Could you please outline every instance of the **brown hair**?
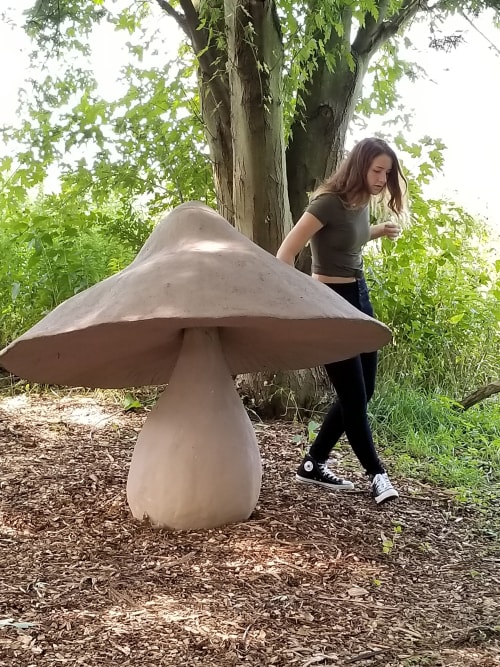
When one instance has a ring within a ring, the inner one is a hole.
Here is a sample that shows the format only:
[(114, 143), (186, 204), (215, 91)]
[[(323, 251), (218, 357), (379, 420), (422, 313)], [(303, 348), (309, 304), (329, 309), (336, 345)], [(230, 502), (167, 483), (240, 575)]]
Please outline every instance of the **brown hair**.
[(386, 188), (390, 196), (387, 205), (395, 213), (399, 215), (403, 209), (403, 194), (401, 186), (401, 182), (407, 183), (395, 152), (384, 140), (377, 138), (366, 138), (356, 144), (336, 171), (321, 185), (313, 192), (312, 199), (323, 193), (332, 193), (337, 194), (345, 205), (356, 208), (366, 205), (370, 196), (367, 183), (367, 174), (374, 159), (381, 155), (387, 155), (392, 161), (392, 169), (388, 174)]

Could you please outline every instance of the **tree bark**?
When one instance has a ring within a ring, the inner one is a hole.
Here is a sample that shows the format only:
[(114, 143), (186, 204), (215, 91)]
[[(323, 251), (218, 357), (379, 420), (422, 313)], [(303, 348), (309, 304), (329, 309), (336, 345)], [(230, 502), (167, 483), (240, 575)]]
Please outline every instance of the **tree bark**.
[(500, 380), (488, 384), (481, 387), (469, 395), (464, 398), (459, 402), (464, 411), (465, 410), (495, 394), (500, 392)]
[(210, 88), (206, 74), (200, 73), (200, 92), (202, 116), (205, 127), (205, 135), (209, 146), (214, 178), (214, 183), (217, 200), (217, 208), (219, 213), (234, 225), (233, 187), (232, 172), (233, 167), (231, 129), (231, 123), (229, 114), (220, 114), (221, 104)]
[(283, 48), (278, 19), (274, 2), (266, 0), (225, 0), (231, 110), (231, 125), (233, 168), (233, 200), (236, 228), (270, 253), (275, 254), (284, 236), (292, 226), (288, 201), (283, 132), (282, 80)]
[[(186, 35), (198, 60), (198, 80), (200, 92), (200, 104), (202, 117), (205, 127), (205, 133), (211, 156), (218, 211), (227, 220), (234, 224), (233, 187), (233, 163), (231, 129), (231, 107), (228, 75), (227, 71), (228, 53), (217, 46), (217, 39), (225, 33), (225, 24), (223, 12), (223, 0), (203, 0), (195, 4), (190, 0), (179, 0), (183, 13), (180, 13), (165, 0), (156, 0), (161, 8), (175, 20)], [(213, 9), (218, 9), (221, 19), (213, 21)], [(200, 17), (206, 17), (210, 24), (210, 30), (201, 22)]]
[(347, 129), (360, 94), (362, 82), (368, 65), (369, 57), (351, 51), (350, 40), (351, 23), (352, 17), (349, 9), (344, 11), (344, 33), (341, 38), (334, 30), (325, 47), (329, 53), (338, 53), (342, 49), (352, 52), (354, 67), (350, 68), (345, 58), (339, 62), (332, 73), (324, 59), (319, 60), (316, 70), (305, 93), (305, 107), (302, 113), (298, 111), (291, 129), (292, 138), (287, 151), (287, 168), (289, 179), (289, 197), (292, 216), (295, 223), (302, 213), (308, 201), (308, 194), (316, 188), (337, 166), (342, 157)]
[[(293, 137), (287, 152), (287, 166), (289, 177), (289, 197), (293, 221), (297, 221), (308, 202), (308, 194), (312, 191), (335, 169), (342, 158), (347, 130), (358, 100), (367, 65), (365, 61), (358, 57), (354, 71), (350, 71), (347, 65), (340, 66), (334, 74), (329, 73), (328, 87), (321, 79), (316, 83), (317, 90), (310, 93), (306, 119), (303, 124), (299, 118), (294, 124), (292, 130)], [(325, 137), (331, 137), (331, 141), (325, 141)]]

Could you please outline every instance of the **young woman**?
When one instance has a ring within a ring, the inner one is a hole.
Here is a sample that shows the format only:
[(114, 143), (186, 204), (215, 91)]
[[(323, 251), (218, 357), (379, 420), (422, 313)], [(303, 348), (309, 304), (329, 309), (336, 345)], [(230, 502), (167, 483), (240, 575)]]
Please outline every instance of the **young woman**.
[[(367, 138), (357, 143), (338, 170), (313, 193), (309, 206), (283, 242), (277, 253), (278, 258), (293, 266), (297, 254), (310, 241), (312, 257), (312, 277), (324, 283), (364, 313), (374, 316), (363, 272), (362, 248), (370, 240), (382, 237), (396, 239), (401, 231), (398, 224), (390, 222), (370, 226), (369, 205), (371, 197), (379, 195), (388, 199), (388, 206), (397, 216), (402, 212), (403, 204), (402, 181), (406, 183), (395, 152), (385, 141), (377, 138)], [(377, 353), (373, 352), (324, 366), (338, 397), (331, 407), (312, 446), (297, 471), (296, 478), (300, 482), (319, 485), (332, 489), (354, 489), (353, 483), (336, 476), (327, 466), (327, 461), (334, 446), (344, 431), (354, 452), (371, 480), (372, 495), (377, 503), (397, 498), (398, 493), (391, 483), (384, 467), (377, 454), (367, 416), (367, 404), (374, 392), (377, 361)]]

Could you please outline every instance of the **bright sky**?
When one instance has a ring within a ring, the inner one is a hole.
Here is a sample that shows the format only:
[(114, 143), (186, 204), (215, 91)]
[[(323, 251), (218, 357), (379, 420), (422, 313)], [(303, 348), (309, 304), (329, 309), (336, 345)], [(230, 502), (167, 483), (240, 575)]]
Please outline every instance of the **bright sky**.
[(499, 101), (500, 81), (500, 30), (494, 29), (491, 17), (479, 20), (475, 23), (497, 48), (492, 48), (486, 39), (477, 33), (463, 17), (457, 15), (442, 26), (443, 34), (450, 34), (454, 31), (463, 31), (465, 42), (450, 54), (428, 48), (428, 28), (422, 25), (411, 31), (411, 38), (418, 51), (408, 55), (427, 71), (429, 79), (402, 83), (400, 89), (403, 100), (407, 102), (408, 110), (413, 109), (413, 128), (410, 138), (415, 139), (428, 135), (434, 138), (441, 138), (447, 147), (445, 164), (442, 175), (427, 189), (431, 196), (448, 195), (455, 201), (466, 206), (470, 213), (477, 213), (486, 218), (500, 232), (500, 201), (496, 193), (499, 187), (500, 129)]
[[(478, 34), (463, 17), (458, 16), (443, 24), (442, 30), (445, 35), (461, 29), (466, 42), (451, 53), (438, 52), (428, 48), (428, 28), (424, 26), (412, 27), (411, 38), (417, 50), (409, 54), (410, 58), (417, 61), (428, 73), (430, 79), (401, 83), (401, 92), (409, 111), (413, 110), (413, 128), (408, 139), (417, 140), (425, 135), (442, 139), (448, 148), (443, 174), (427, 189), (430, 196), (450, 195), (457, 203), (463, 204), (471, 213), (485, 216), (496, 230), (500, 230), (500, 203), (497, 193), (500, 170), (497, 165), (500, 159), (500, 126), (497, 97), (500, 86), (500, 31), (493, 27), (491, 17), (478, 20), (475, 25), (498, 47), (494, 50), (485, 38)], [(24, 34), (3, 21), (0, 25), (0, 62), (5, 63), (0, 72), (1, 103), (0, 108), (0, 125), (14, 121), (17, 104), (17, 91), (28, 73), (29, 42)], [(116, 82), (124, 51), (119, 48), (121, 37), (107, 31), (96, 36), (95, 63), (102, 93), (108, 97)], [(165, 16), (165, 31), (172, 31), (168, 44), (175, 47), (176, 25)], [(16, 15), (33, 4), (33, 0), (16, 0)], [(381, 130), (380, 120), (372, 120), (366, 134)]]

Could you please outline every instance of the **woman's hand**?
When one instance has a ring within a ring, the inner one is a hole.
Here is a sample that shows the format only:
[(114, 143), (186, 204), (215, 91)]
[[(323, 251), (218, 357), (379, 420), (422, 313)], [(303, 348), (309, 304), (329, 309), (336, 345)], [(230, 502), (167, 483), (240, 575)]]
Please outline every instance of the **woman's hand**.
[(393, 240), (397, 239), (401, 233), (401, 227), (397, 223), (393, 222), (387, 222), (383, 224), (383, 235), (387, 237), (388, 239)]
[(401, 232), (401, 227), (395, 222), (385, 222), (387, 223), (382, 223), (371, 226), (370, 231), (370, 239), (376, 239), (386, 237), (391, 240), (396, 240), (399, 236)]

